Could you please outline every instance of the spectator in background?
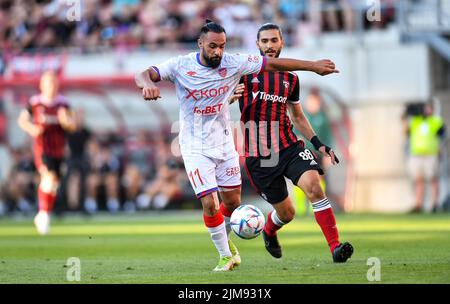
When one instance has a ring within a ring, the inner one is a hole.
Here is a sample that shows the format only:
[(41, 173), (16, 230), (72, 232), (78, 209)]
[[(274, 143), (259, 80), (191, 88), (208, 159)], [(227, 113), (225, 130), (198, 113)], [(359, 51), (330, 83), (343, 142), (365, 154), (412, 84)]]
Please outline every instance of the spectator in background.
[(120, 209), (119, 192), (119, 185), (120, 163), (119, 159), (113, 154), (109, 145), (105, 143), (101, 143), (97, 140), (92, 140), (89, 145), (89, 157), (91, 161), (90, 166), (91, 170), (87, 178), (87, 196), (84, 203), (85, 212), (94, 213), (98, 210), (98, 204), (97, 199), (99, 196), (99, 188), (104, 187), (106, 195), (106, 209), (112, 212), (116, 212)]
[[(126, 141), (126, 154), (125, 152), (126, 162), (123, 175), (121, 179), (123, 185), (125, 189), (126, 200), (123, 208), (131, 211), (136, 208), (135, 200), (141, 191), (146, 180), (152, 177), (155, 169), (154, 158), (154, 153), (152, 146), (147, 137), (147, 135), (144, 130), (137, 132), (137, 135), (132, 137)], [(147, 206), (137, 206), (143, 209)]]
[(12, 152), (12, 163), (11, 168), (8, 174), (3, 187), (2, 196), (5, 204), (3, 207), (8, 211), (19, 211), (26, 214), (34, 210), (36, 205), (35, 195), (36, 189), (39, 179), (36, 168), (34, 164), (32, 151), (31, 147), (23, 147)]
[[(323, 141), (328, 143), (333, 149), (333, 140), (332, 131), (329, 119), (323, 107), (322, 100), (319, 89), (316, 87), (312, 87), (309, 95), (306, 100), (304, 110), (305, 115), (319, 138), (323, 139)], [(322, 167), (329, 167), (330, 163), (324, 163), (324, 159), (322, 155), (318, 155), (318, 157)], [(307, 147), (310, 149), (315, 148), (307, 141)]]
[(339, 30), (339, 14), (338, 16), (339, 10), (339, 0), (321, 0), (322, 2), (322, 8), (321, 6), (322, 14), (322, 19), (323, 21), (322, 26), (325, 31), (332, 31), (334, 32)]
[(85, 182), (89, 169), (89, 159), (87, 153), (87, 146), (91, 136), (91, 132), (85, 125), (84, 119), (85, 115), (83, 110), (79, 109), (74, 114), (74, 118), (76, 127), (75, 132), (68, 134), (67, 138), (69, 149), (69, 153), (67, 173), (64, 180), (65, 182), (67, 194), (67, 202), (69, 210), (77, 210), (81, 207), (84, 200), (86, 188)]
[(138, 205), (142, 208), (164, 209), (168, 206), (168, 204), (178, 197), (182, 197), (182, 181), (185, 176), (183, 163), (179, 160), (172, 158), (158, 169), (156, 179), (149, 183), (145, 188), (143, 193), (138, 198)]
[(433, 107), (431, 103), (424, 104), (423, 113), (411, 116), (405, 127), (407, 135), (409, 138), (409, 148), (410, 156), (408, 165), (410, 174), (414, 182), (415, 192), (415, 205), (412, 212), (417, 213), (422, 211), (426, 181), (431, 181), (432, 205), (432, 212), (437, 212), (439, 205), (439, 190), (438, 167), (441, 141), (445, 138), (445, 126), (441, 117), (433, 114)]

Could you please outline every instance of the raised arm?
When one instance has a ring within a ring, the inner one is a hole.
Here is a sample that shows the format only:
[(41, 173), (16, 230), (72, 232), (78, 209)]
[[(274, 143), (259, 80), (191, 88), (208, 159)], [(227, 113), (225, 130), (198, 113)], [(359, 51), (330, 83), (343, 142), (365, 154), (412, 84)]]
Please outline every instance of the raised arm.
[(330, 60), (326, 59), (317, 61), (308, 61), (286, 58), (280, 58), (266, 57), (266, 62), (265, 71), (295, 71), (299, 70), (308, 71), (314, 72), (322, 76), (328, 75), (334, 73), (340, 73), (335, 67), (335, 63)]
[(152, 66), (144, 71), (136, 74), (135, 77), (135, 82), (138, 87), (142, 90), (142, 94), (145, 100), (156, 100), (161, 97), (159, 88), (155, 84), (155, 82), (159, 81), (159, 75)]

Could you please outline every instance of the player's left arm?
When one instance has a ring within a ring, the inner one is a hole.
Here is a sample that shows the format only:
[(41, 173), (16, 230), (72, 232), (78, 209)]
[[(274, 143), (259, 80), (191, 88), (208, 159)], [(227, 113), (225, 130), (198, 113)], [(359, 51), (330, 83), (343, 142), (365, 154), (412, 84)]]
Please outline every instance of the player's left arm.
[(61, 126), (64, 130), (68, 132), (72, 132), (76, 131), (76, 125), (75, 120), (69, 108), (65, 107), (60, 107), (58, 110), (57, 114), (58, 120)]
[(233, 94), (229, 99), (229, 104), (231, 104), (239, 100), (242, 96), (242, 94), (244, 91), (245, 86), (244, 83), (239, 83), (234, 90)]
[(266, 62), (265, 65), (265, 71), (311, 71), (323, 76), (335, 73), (339, 73), (339, 70), (337, 70), (333, 61), (326, 59), (315, 61), (310, 61), (300, 60), (288, 58), (281, 58), (265, 57)]
[(322, 143), (316, 134), (311, 125), (309, 121), (305, 115), (301, 106), (299, 102), (295, 103), (288, 103), (288, 107), (292, 121), (294, 125), (304, 138), (308, 139), (313, 145), (317, 151), (330, 158), (333, 165), (339, 163), (339, 160), (332, 149), (328, 146)]

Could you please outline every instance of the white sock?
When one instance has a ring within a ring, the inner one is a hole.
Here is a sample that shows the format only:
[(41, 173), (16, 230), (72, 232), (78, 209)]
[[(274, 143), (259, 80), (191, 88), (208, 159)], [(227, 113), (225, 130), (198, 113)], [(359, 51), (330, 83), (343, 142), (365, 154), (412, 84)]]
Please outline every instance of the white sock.
[(228, 241), (227, 232), (225, 226), (225, 222), (222, 222), (219, 226), (213, 227), (209, 227), (207, 228), (211, 236), (211, 238), (213, 242), (221, 257), (227, 256), (231, 257), (232, 255), (229, 248)]
[(272, 214), (271, 212), (271, 218), (274, 224), (280, 227), (284, 226), (287, 223), (285, 223), (279, 219), (278, 214), (277, 216), (276, 210), (273, 210)]
[(332, 208), (330, 203), (327, 197), (325, 197), (325, 198), (316, 202), (312, 202), (313, 211), (316, 212), (322, 211), (329, 208)]

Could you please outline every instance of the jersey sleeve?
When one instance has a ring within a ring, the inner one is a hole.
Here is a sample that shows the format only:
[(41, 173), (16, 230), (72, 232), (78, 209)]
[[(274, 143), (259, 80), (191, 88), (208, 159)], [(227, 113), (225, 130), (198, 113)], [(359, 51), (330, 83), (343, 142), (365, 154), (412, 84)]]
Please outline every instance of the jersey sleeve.
[(300, 88), (298, 76), (295, 76), (294, 79), (294, 86), (288, 99), (289, 103), (294, 104), (300, 103), (299, 92), (300, 94)]
[(58, 104), (59, 106), (68, 110), (70, 110), (71, 109), (69, 101), (65, 96), (60, 95), (58, 100)]
[(173, 82), (176, 76), (181, 57), (180, 55), (179, 57), (177, 57), (171, 58), (165, 61), (160, 64), (153, 66), (152, 67), (157, 73), (159, 77), (158, 77), (157, 81), (164, 80), (170, 81)]
[(264, 70), (264, 69), (266, 62), (266, 57), (264, 57), (260, 55), (255, 55), (244, 54), (240, 55), (236, 55), (236, 57), (238, 61), (239, 71), (240, 75), (244, 75), (256, 73), (259, 73)]

